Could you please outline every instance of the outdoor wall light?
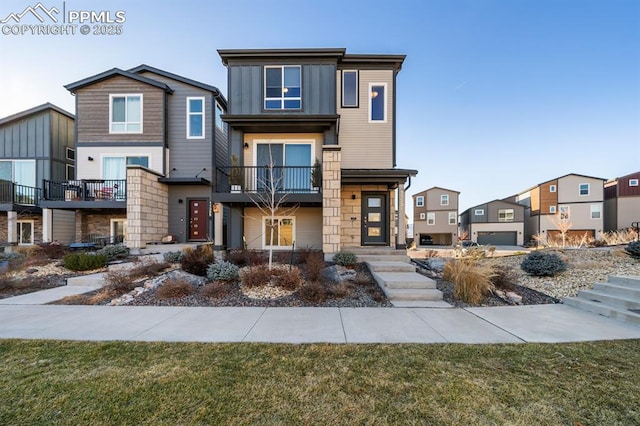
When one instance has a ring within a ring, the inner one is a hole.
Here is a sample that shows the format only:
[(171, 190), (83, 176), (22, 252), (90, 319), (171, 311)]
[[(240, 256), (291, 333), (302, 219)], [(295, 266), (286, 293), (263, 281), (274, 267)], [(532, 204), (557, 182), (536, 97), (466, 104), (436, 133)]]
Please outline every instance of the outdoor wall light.
[(178, 203), (181, 204), (185, 201), (182, 199), (178, 199)]
[(90, 156), (88, 157), (88, 161), (94, 161), (94, 158)]
[(249, 148), (249, 145), (246, 141), (244, 144), (244, 148), (247, 149)]
[(352, 194), (351, 198), (354, 200), (356, 199), (356, 194)]

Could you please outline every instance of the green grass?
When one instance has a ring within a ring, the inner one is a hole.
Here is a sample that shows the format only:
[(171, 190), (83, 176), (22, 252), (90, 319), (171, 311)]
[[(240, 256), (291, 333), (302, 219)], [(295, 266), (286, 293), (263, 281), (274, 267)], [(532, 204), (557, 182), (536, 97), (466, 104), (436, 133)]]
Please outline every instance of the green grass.
[(566, 344), (478, 345), (302, 345), (88, 342), (1, 340), (0, 350), (0, 424), (377, 424), (460, 424), (567, 425), (640, 424), (640, 340)]

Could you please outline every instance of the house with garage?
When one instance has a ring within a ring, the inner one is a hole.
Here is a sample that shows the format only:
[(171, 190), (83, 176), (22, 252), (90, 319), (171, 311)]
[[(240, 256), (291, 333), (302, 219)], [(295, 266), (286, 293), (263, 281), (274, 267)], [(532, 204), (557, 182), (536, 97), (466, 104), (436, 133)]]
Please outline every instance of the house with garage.
[(569, 238), (590, 239), (599, 239), (604, 227), (603, 213), (604, 195), (604, 183), (605, 179), (577, 174), (568, 174), (539, 184), (521, 192), (512, 197), (515, 202), (525, 207), (525, 243), (532, 241), (536, 238), (542, 241), (559, 238), (560, 232), (564, 227)]
[(524, 241), (524, 230), (525, 208), (523, 205), (502, 200), (495, 200), (469, 208), (460, 215), (460, 231), (462, 235), (467, 235), (470, 240), (482, 245), (523, 245)]
[(211, 202), (215, 145), (226, 147), (226, 127), (220, 119), (226, 108), (226, 100), (216, 87), (146, 65), (141, 65), (129, 70), (114, 68), (64, 86), (75, 96), (77, 117), (75, 138), (76, 174), (74, 179), (45, 179), (41, 206), (51, 209), (63, 209), (74, 213), (75, 230), (73, 241), (124, 242), (131, 248), (141, 248), (170, 234), (179, 242), (213, 240), (213, 217)]
[(460, 192), (439, 187), (433, 187), (413, 195), (414, 240), (418, 247), (433, 245), (451, 245), (457, 241), (458, 233), (458, 214), (459, 196)]
[[(405, 185), (418, 171), (396, 168), (396, 79), (405, 59), (405, 55), (351, 54), (342, 48), (308, 48), (304, 49), (235, 49), (217, 50), (228, 71), (228, 112), (222, 117), (229, 127), (228, 148), (218, 150), (214, 200), (218, 216), (225, 219), (226, 232), (216, 233), (216, 245), (234, 248), (289, 250), (293, 247), (321, 249), (327, 258), (340, 251), (352, 247), (377, 247), (406, 248), (406, 237), (405, 230), (406, 215), (400, 214), (395, 227), (395, 211), (405, 212)], [(270, 188), (277, 188), (273, 197), (281, 202), (275, 219), (259, 208), (261, 196)]]
[(621, 230), (640, 226), (640, 170), (633, 173), (607, 181), (604, 185), (604, 230), (607, 232)]
[(50, 103), (47, 103), (0, 119), (0, 243), (11, 245), (28, 245), (40, 242), (61, 241), (66, 239), (72, 228), (72, 217), (64, 210), (44, 211), (50, 220), (43, 222), (43, 210), (40, 206), (43, 180), (52, 180), (73, 179), (75, 155), (74, 144), (74, 115)]

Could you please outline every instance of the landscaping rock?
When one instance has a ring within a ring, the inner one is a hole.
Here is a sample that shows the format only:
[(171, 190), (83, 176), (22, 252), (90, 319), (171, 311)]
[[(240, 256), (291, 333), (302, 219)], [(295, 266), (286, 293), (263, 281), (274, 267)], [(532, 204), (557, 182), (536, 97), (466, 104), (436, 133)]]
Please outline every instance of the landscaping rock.
[(355, 279), (358, 273), (355, 270), (346, 268), (346, 267), (338, 265), (333, 265), (323, 269), (322, 272), (322, 276), (331, 281), (336, 282), (342, 282)]
[(438, 272), (442, 272), (444, 268), (445, 264), (445, 259), (441, 258), (437, 258), (433, 257), (435, 258), (430, 258), (426, 259), (426, 262), (429, 268), (434, 271)]
[(507, 292), (506, 295), (507, 298), (510, 303), (515, 304), (520, 304), (522, 301), (522, 296), (519, 295), (513, 292)]

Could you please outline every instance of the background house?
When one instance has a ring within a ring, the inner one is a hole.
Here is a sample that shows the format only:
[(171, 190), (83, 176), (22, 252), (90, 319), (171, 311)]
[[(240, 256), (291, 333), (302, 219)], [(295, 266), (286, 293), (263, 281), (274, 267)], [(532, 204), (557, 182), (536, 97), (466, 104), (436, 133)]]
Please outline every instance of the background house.
[(460, 192), (439, 187), (434, 187), (411, 196), (413, 197), (414, 236), (417, 246), (434, 245), (451, 245), (457, 241), (458, 231), (458, 219), (459, 193)]
[(632, 224), (640, 222), (640, 171), (607, 181), (604, 185), (604, 231), (615, 231), (630, 228)]
[(472, 207), (464, 211), (460, 216), (460, 232), (464, 235), (468, 235), (469, 239), (483, 245), (489, 244), (494, 245), (523, 245), (524, 241), (524, 227), (525, 207), (522, 205), (502, 200), (494, 200), (489, 202)]

